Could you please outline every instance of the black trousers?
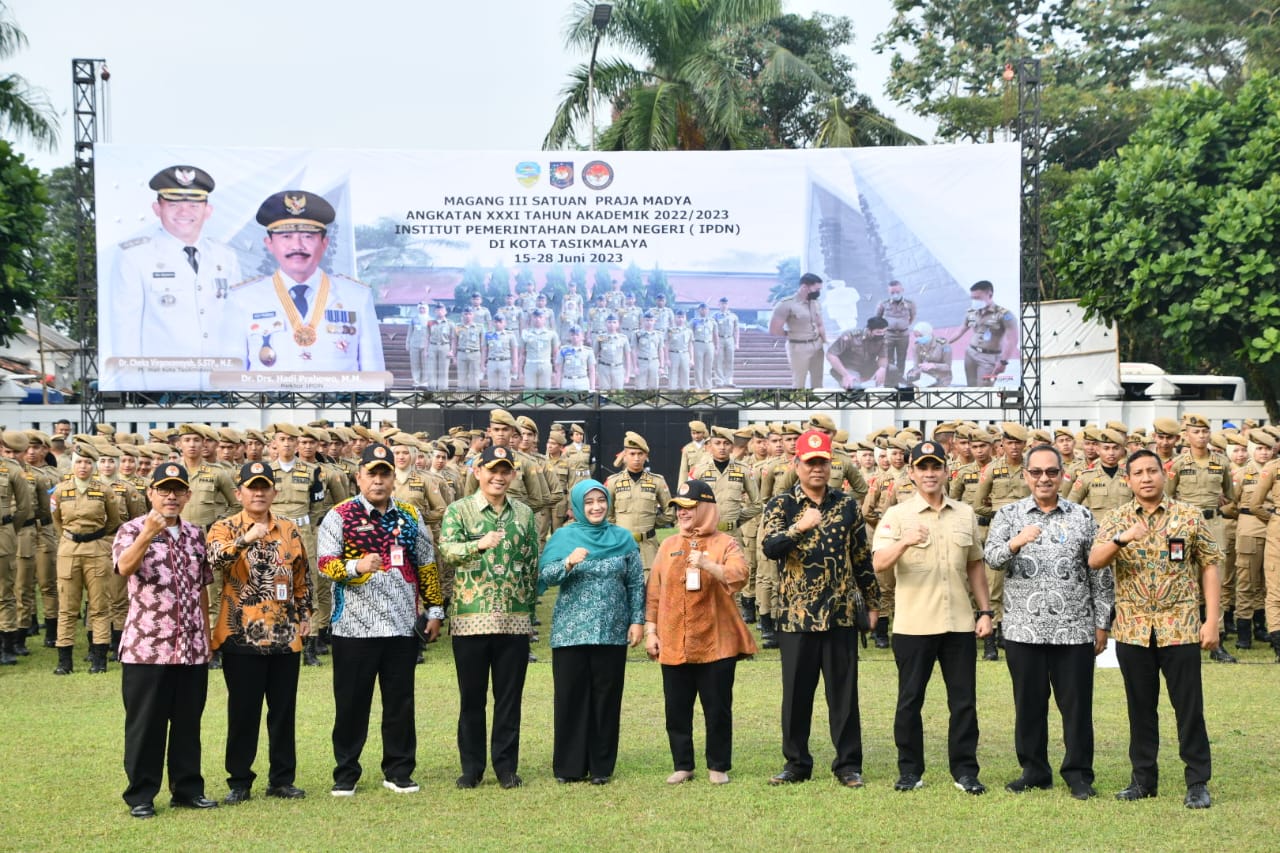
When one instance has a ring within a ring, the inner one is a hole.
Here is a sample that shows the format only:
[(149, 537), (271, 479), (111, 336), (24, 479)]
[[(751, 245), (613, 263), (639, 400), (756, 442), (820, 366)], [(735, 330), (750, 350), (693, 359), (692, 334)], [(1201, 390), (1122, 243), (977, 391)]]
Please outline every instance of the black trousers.
[(513, 773), (518, 771), (522, 697), (528, 664), (529, 637), (523, 634), (491, 634), (451, 637), (460, 698), (457, 738), (462, 774), (478, 779), (483, 776), (486, 765), (486, 709), (490, 680), (494, 699), (493, 725), (490, 752), (495, 773)]
[(416, 768), (416, 736), (414, 702), (414, 681), (418, 642), (416, 637), (351, 638), (334, 635), (331, 641), (335, 718), (332, 736), (335, 760), (334, 783), (354, 785), (361, 778), (362, 768), (359, 760), (367, 738), (374, 682), (379, 684), (382, 707), (381, 733), (383, 744), (382, 771), (386, 779), (408, 779)]
[(861, 772), (863, 756), (858, 691), (858, 673), (855, 628), (836, 627), (826, 631), (798, 632), (778, 631), (777, 636), (780, 650), (783, 685), (781, 723), (785, 768), (805, 778), (812, 774), (813, 758), (808, 749), (814, 699), (819, 674), (823, 681), (828, 710), (830, 735), (837, 754), (831, 766), (834, 773)]
[(1181, 757), (1185, 765), (1184, 776), (1186, 785), (1206, 783), (1211, 779), (1210, 746), (1204, 719), (1200, 649), (1197, 644), (1156, 647), (1153, 638), (1151, 647), (1117, 642), (1117, 658), (1125, 686), (1130, 728), (1129, 755), (1132, 767), (1132, 781), (1152, 789), (1158, 788), (1158, 765), (1159, 729), (1158, 706), (1161, 673), (1164, 677), (1175, 714)]
[(695, 762), (692, 728), (695, 698), (700, 699), (705, 723), (706, 747), (706, 766), (710, 770), (727, 772), (732, 767), (732, 707), (736, 662), (734, 657), (711, 662), (662, 666), (666, 729), (675, 770), (694, 770)]
[(922, 776), (925, 769), (923, 731), (921, 712), (927, 688), (935, 663), (940, 667), (945, 685), (950, 716), (948, 739), (949, 769), (954, 779), (979, 775), (979, 766), (976, 756), (979, 734), (976, 710), (976, 640), (973, 632), (950, 632), (936, 635), (910, 635), (894, 633), (893, 648), (899, 676), (898, 699), (894, 723), (894, 736), (898, 754), (899, 775), (912, 774)]
[(583, 645), (553, 648), (552, 661), (554, 693), (553, 708), (554, 729), (553, 762), (554, 775), (559, 778), (610, 777), (615, 769), (620, 733), (620, 720), (627, 649), (626, 645)]
[(1092, 718), (1094, 671), (1094, 648), (1092, 643), (1067, 645), (1031, 644), (1006, 640), (1006, 658), (1011, 678), (1015, 710), (1014, 743), (1019, 764), (1026, 779), (1038, 783), (1052, 783), (1052, 771), (1048, 761), (1048, 704), (1051, 691), (1062, 718), (1064, 747), (1064, 756), (1059, 772), (1068, 784), (1093, 783), (1094, 736)]
[(269, 786), (275, 787), (294, 784), (296, 769), (296, 749), (295, 726), (297, 692), (301, 653), (269, 654), (270, 655), (233, 653), (224, 653), (222, 671), (227, 691), (227, 738), (225, 760), (228, 788), (251, 788), (256, 776), (252, 769), (257, 753), (262, 707), (265, 698), (267, 708), (267, 727), (269, 743)]
[(189, 799), (203, 796), (205, 791), (201, 768), (201, 720), (207, 697), (208, 670), (206, 665), (153, 665), (124, 663), (122, 667), (121, 687), (125, 713), (124, 762), (128, 783), (122, 799), (131, 806), (152, 802), (160, 790), (165, 761), (167, 740), (169, 788), (174, 798)]

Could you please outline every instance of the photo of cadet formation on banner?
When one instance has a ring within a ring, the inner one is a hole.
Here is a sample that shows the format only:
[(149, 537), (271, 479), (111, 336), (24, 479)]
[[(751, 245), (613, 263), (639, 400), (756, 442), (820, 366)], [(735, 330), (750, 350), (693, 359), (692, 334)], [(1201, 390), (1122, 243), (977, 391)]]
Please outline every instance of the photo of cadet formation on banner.
[(445, 392), (687, 390), (739, 388), (1018, 387), (1019, 381), (1017, 146), (693, 153), (675, 159), (624, 151), (587, 163), (525, 159), (504, 153), (270, 151), (102, 145), (98, 166), (100, 389), (170, 391), (427, 390)]

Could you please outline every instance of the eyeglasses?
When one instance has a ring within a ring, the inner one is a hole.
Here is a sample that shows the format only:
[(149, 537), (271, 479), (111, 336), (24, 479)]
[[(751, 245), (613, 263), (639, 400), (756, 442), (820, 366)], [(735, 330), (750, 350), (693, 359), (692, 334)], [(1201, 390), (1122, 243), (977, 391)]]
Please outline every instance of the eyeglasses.
[(1025, 469), (1025, 473), (1033, 479), (1037, 480), (1045, 476), (1051, 478), (1056, 478), (1061, 475), (1063, 469), (1055, 467), (1054, 468), (1038, 469)]

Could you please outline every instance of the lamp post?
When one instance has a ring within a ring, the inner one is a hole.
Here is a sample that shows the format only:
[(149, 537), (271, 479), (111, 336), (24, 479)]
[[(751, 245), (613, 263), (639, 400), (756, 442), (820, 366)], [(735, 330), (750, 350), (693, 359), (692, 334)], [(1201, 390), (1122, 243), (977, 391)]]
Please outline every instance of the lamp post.
[(594, 78), (594, 72), (598, 47), (612, 13), (612, 4), (602, 3), (594, 5), (591, 22), (596, 31), (589, 65), (588, 82), (588, 96), (590, 111), (590, 124), (591, 134), (590, 147), (594, 150), (596, 139), (596, 120)]

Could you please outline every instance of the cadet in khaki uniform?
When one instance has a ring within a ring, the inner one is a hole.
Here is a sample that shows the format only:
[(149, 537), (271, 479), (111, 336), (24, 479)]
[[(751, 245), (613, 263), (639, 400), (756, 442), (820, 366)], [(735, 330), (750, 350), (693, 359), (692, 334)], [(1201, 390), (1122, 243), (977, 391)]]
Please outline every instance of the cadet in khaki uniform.
[(1267, 528), (1267, 518), (1254, 513), (1253, 506), (1259, 502), (1257, 493), (1264, 467), (1271, 461), (1276, 440), (1268, 433), (1251, 429), (1248, 440), (1252, 445), (1251, 459), (1233, 475), (1233, 485), (1239, 509), (1236, 537), (1236, 648), (1251, 649), (1254, 635), (1262, 642), (1267, 638), (1264, 603), (1265, 585), (1263, 567)]
[(763, 509), (756, 481), (749, 468), (743, 463), (729, 459), (734, 439), (733, 431), (723, 427), (714, 427), (708, 443), (709, 455), (690, 472), (689, 478), (705, 481), (712, 486), (720, 516), (718, 530), (729, 533), (743, 546), (742, 523), (759, 515)]
[[(888, 509), (914, 495), (915, 487), (905, 462), (911, 450), (919, 442), (914, 435), (903, 430), (889, 440), (890, 468), (878, 477), (875, 491), (869, 490), (862, 502), (869, 529), (873, 531)], [(873, 632), (876, 648), (889, 648), (889, 628), (895, 612), (896, 576), (893, 572), (877, 573), (877, 580), (881, 588), (881, 604), (880, 617)]]
[(105, 672), (110, 623), (108, 579), (112, 571), (110, 548), (112, 536), (121, 523), (116, 501), (104, 485), (92, 476), (98, 451), (86, 441), (74, 444), (71, 476), (60, 483), (51, 498), (51, 519), (59, 540), (57, 559), (58, 588), (60, 605), (57, 642), (59, 662), (54, 675), (65, 675), (73, 672), (73, 650), (82, 597), (88, 593), (88, 629), (95, 642), (90, 644), (91, 673)]
[[(1030, 490), (1022, 473), (1024, 454), (1029, 433), (1023, 425), (1005, 421), (1001, 426), (1004, 457), (993, 462), (980, 479), (975, 509), (980, 527), (987, 528), (995, 512), (1000, 508), (1030, 495)], [(1003, 642), (1001, 626), (1003, 615), (1003, 571), (996, 571), (987, 566), (987, 574), (990, 596), (990, 607), (995, 614), (995, 631), (984, 640), (984, 660), (998, 660), (998, 644)]]
[[(0, 457), (0, 664), (11, 665), (17, 662), (16, 646), (19, 632), (26, 633), (27, 625), (18, 623), (17, 581), (18, 567), (18, 532), (35, 514), (33, 490), (25, 475), (23, 465), (15, 459)], [(29, 441), (23, 433), (5, 430), (2, 437), (3, 444), (10, 454), (26, 451)]]
[[(1237, 558), (1236, 545), (1238, 521), (1238, 503), (1225, 513), (1222, 523), (1222, 541), (1223, 559), (1220, 574), (1222, 580), (1220, 598), (1224, 612), (1223, 630), (1228, 636), (1236, 631), (1237, 592), (1236, 573)], [(1219, 433), (1211, 433), (1211, 447), (1226, 455), (1229, 460), (1228, 468), (1233, 484), (1232, 495), (1236, 496), (1235, 475), (1248, 461), (1248, 441), (1232, 429)]]
[(1090, 428), (1090, 433), (1095, 435), (1100, 455), (1094, 466), (1086, 470), (1078, 476), (1068, 496), (1068, 500), (1082, 505), (1101, 518), (1107, 512), (1134, 499), (1124, 474), (1123, 468), (1125, 436), (1114, 430), (1097, 430)]
[(799, 279), (799, 290), (795, 296), (780, 303), (775, 308), (771, 317), (769, 331), (774, 336), (786, 336), (794, 388), (821, 388), (823, 383), (824, 350), (827, 340), (819, 302), (822, 286), (822, 278), (807, 272)]
[(623, 450), (625, 469), (607, 479), (604, 484), (613, 497), (610, 515), (610, 521), (630, 531), (638, 544), (646, 572), (650, 569), (657, 552), (656, 528), (670, 526), (673, 522), (668, 505), (671, 496), (667, 483), (661, 475), (645, 470), (649, 452), (649, 445), (639, 434), (628, 431), (624, 435)]
[[(98, 445), (97, 479), (114, 495), (122, 523), (147, 513), (147, 502), (132, 484), (119, 476), (119, 464), (124, 453), (117, 447), (105, 443)], [(109, 659), (115, 662), (128, 608), (128, 583), (127, 578), (113, 571), (108, 578), (111, 625)]]
[[(317, 534), (324, 493), (323, 478), (318, 464), (304, 461), (297, 456), (298, 443), (303, 434), (301, 427), (291, 423), (276, 423), (271, 429), (276, 458), (271, 464), (277, 494), (271, 505), (271, 513), (288, 520), (296, 526), (304, 546), (312, 575), (311, 584), (317, 592), (311, 621), (311, 632), (303, 646), (303, 663), (308, 666), (322, 665), (319, 659), (320, 632), (328, 627), (332, 601), (331, 584), (321, 583), (317, 568)], [(327, 597), (323, 590), (330, 587)]]
[(34, 620), (36, 579), (36, 547), (39, 525), (42, 520), (47, 526), (49, 519), (49, 509), (46, 497), (52, 484), (27, 461), (28, 451), (34, 442), (27, 432), (6, 432), (0, 440), (0, 451), (6, 459), (10, 459), (21, 469), (22, 475), (32, 489), (32, 515), (16, 528), (13, 589), (15, 613), (13, 630), (9, 632), (10, 643), (0, 647), (0, 662), (7, 663), (9, 659), (30, 655), (25, 643)]
[[(493, 446), (505, 447), (510, 450), (515, 472), (506, 494), (523, 502), (536, 514), (551, 504), (542, 475), (536, 465), (532, 464), (529, 457), (518, 450), (518, 436), (519, 424), (509, 412), (503, 409), (495, 409), (490, 412), (490, 420), (488, 434)], [(464, 487), (465, 497), (474, 494), (479, 486), (474, 471), (469, 468)]]
[[(763, 541), (758, 538), (756, 553), (757, 568), (755, 592), (761, 635), (761, 647), (768, 649), (778, 648), (776, 633), (776, 621), (781, 615), (776, 599), (779, 578), (777, 562), (766, 558), (763, 553)], [(761, 508), (773, 497), (781, 492), (779, 486), (788, 470), (793, 469), (797, 441), (801, 431), (796, 423), (777, 424), (779, 435), (779, 454), (770, 458), (760, 466), (758, 494)]]
[[(1210, 429), (1208, 420), (1201, 415), (1188, 413), (1184, 415), (1182, 423), (1187, 448), (1170, 463), (1165, 489), (1168, 496), (1191, 504), (1202, 512), (1207, 526), (1221, 549), (1225, 541), (1224, 524), (1224, 512), (1235, 515), (1234, 495), (1228, 458), (1210, 447)], [(1222, 566), (1222, 603), (1232, 599), (1228, 590), (1234, 590), (1234, 564)], [(1221, 663), (1234, 663), (1236, 659), (1220, 645), (1209, 653), (1210, 660)], [(1225, 606), (1220, 603), (1217, 617), (1220, 636), (1225, 637)], [(1208, 614), (1207, 619), (1215, 618), (1215, 614)]]
[(50, 496), (62, 477), (55, 465), (49, 465), (48, 460), (51, 438), (40, 430), (28, 430), (29, 445), (25, 460), (30, 471), (35, 472), (33, 491), (37, 521), (33, 527), (35, 583), (41, 594), (41, 611), (44, 616), (44, 647), (56, 648), (58, 609), (56, 562), (57, 538), (53, 529), (50, 511)]
[(552, 531), (556, 530), (566, 522), (568, 510), (568, 497), (569, 483), (573, 470), (570, 464), (570, 456), (564, 452), (568, 439), (558, 425), (550, 430), (545, 444), (548, 463), (548, 477), (553, 480), (553, 494), (558, 494), (562, 497), (550, 508), (550, 522)]
[(680, 466), (678, 471), (677, 480), (682, 482), (688, 478), (689, 472), (701, 459), (704, 454), (708, 433), (707, 425), (702, 420), (694, 420), (689, 422), (691, 441), (681, 448)]
[(1263, 554), (1263, 566), (1265, 593), (1264, 605), (1266, 634), (1276, 656), (1276, 662), (1280, 664), (1280, 454), (1273, 454), (1274, 458), (1263, 467), (1253, 491), (1249, 508), (1253, 517), (1266, 522), (1266, 539)]
[(544, 541), (551, 529), (551, 509), (565, 498), (565, 494), (559, 491), (559, 479), (551, 472), (548, 458), (540, 452), (538, 443), (539, 433), (536, 422), (526, 416), (522, 416), (517, 419), (519, 438), (518, 451), (539, 474), (547, 497), (543, 507), (534, 513), (540, 542)]

